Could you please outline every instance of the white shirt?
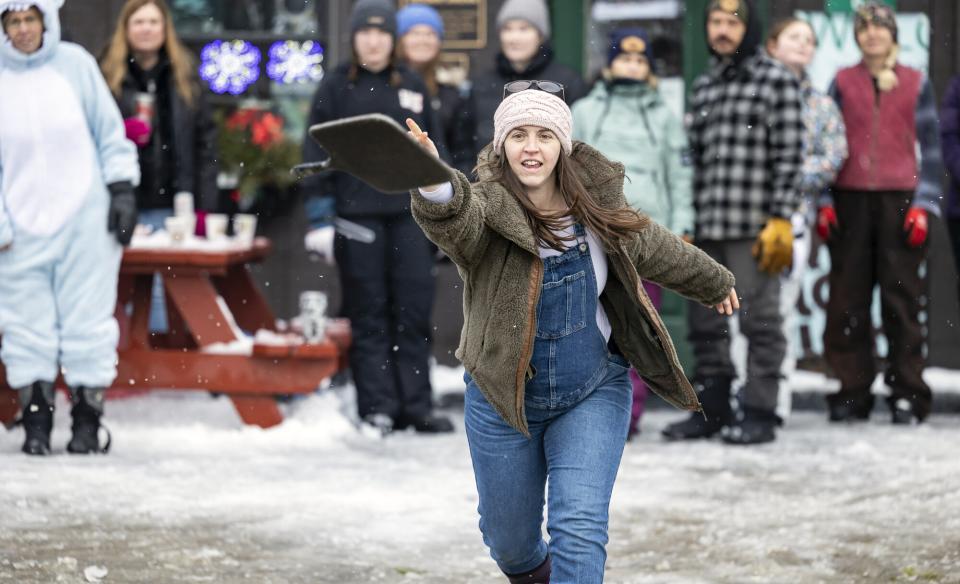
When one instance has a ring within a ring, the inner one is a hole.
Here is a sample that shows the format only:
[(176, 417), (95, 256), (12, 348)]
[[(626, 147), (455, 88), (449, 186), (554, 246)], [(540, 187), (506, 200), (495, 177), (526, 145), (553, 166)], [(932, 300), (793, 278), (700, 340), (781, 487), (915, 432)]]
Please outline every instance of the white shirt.
[[(606, 257), (601, 243), (590, 229), (586, 229), (586, 237), (590, 252), (597, 287), (596, 312), (596, 323), (606, 342), (610, 340), (611, 326), (599, 298), (605, 287), (608, 276), (608, 267)], [(421, 196), (434, 203), (446, 203), (453, 199), (453, 188), (450, 182), (442, 184), (436, 191), (427, 191), (420, 189)], [(561, 252), (549, 247), (540, 246), (539, 255), (541, 259), (553, 256), (561, 255)], [(562, 236), (573, 235), (575, 226), (571, 225), (558, 234)], [(575, 239), (571, 245), (577, 245)]]

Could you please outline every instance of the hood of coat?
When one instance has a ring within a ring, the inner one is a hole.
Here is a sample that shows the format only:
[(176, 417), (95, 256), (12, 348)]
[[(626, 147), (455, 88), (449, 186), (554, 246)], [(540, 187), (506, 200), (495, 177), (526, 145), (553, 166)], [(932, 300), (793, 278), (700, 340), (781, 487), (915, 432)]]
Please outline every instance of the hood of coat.
[[(734, 67), (738, 67), (759, 52), (762, 41), (762, 28), (754, 3), (749, 0), (738, 0), (743, 3), (747, 13), (746, 29), (742, 41), (730, 61)], [(706, 23), (713, 8), (712, 3), (708, 2), (705, 10), (704, 27), (704, 39), (708, 38), (706, 33), (707, 27)], [(717, 60), (723, 62), (727, 62), (710, 47), (708, 42), (707, 47), (711, 55)]]
[(659, 104), (663, 101), (659, 92), (647, 83), (628, 80), (616, 79), (612, 80), (603, 80), (595, 84), (590, 92), (584, 99), (596, 100), (601, 102), (613, 97), (637, 100), (640, 105), (647, 107)]
[[(538, 245), (527, 222), (524, 209), (515, 196), (499, 183), (490, 182), (492, 175), (485, 165), (491, 161), (494, 155), (492, 145), (487, 145), (478, 156), (479, 169), (478, 176), (486, 200), (487, 210), (486, 217), (489, 225), (507, 238), (533, 253), (538, 253)], [(621, 163), (612, 161), (592, 147), (582, 142), (574, 141), (572, 153), (570, 157), (576, 165), (578, 176), (584, 187), (591, 192), (598, 204), (608, 208), (618, 208), (626, 205), (623, 189), (625, 172), (624, 167)]]
[(42, 45), (37, 51), (28, 55), (21, 52), (14, 48), (11, 40), (4, 31), (0, 31), (2, 38), (0, 45), (0, 61), (5, 67), (18, 68), (26, 68), (45, 63), (55, 51), (61, 40), (61, 28), (59, 16), (59, 10), (66, 0), (0, 0), (0, 16), (6, 10), (26, 10), (34, 6), (38, 8), (43, 15), (44, 29)]

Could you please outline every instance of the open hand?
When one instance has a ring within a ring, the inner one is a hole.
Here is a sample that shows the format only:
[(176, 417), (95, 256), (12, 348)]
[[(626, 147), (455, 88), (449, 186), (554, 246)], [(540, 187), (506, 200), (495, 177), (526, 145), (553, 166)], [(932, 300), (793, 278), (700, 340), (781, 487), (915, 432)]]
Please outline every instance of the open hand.
[(735, 289), (731, 289), (731, 290), (727, 297), (720, 303), (715, 305), (715, 307), (720, 314), (724, 314), (729, 316), (733, 314), (734, 310), (738, 310), (740, 306), (739, 300)]

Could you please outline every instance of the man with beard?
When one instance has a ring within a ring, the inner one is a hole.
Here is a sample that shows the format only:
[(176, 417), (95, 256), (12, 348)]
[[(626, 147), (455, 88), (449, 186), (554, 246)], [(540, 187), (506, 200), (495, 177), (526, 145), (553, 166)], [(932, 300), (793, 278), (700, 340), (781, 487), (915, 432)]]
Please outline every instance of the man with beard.
[(774, 413), (786, 343), (781, 327), (779, 274), (791, 264), (793, 239), (790, 218), (801, 200), (798, 187), (802, 166), (803, 139), (802, 102), (797, 77), (759, 49), (761, 31), (754, 8), (748, 0), (711, 0), (706, 8), (706, 29), (709, 47), (714, 59), (710, 70), (694, 82), (689, 133), (694, 170), (695, 244), (733, 272), (743, 299), (739, 326), (749, 342), (747, 373), (740, 394), (740, 406), (736, 415), (729, 402), (734, 374), (727, 317), (692, 303), (689, 312), (690, 338), (697, 360), (694, 379), (704, 411), (665, 428), (662, 435), (669, 440), (708, 438), (725, 429), (723, 441), (733, 444), (754, 444), (774, 441), (779, 418)]

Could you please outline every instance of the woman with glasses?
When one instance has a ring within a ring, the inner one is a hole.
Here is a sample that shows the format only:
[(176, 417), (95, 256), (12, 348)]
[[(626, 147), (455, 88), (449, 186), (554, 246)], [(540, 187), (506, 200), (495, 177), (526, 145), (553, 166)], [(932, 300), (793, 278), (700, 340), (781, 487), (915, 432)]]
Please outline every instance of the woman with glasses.
[[(666, 400), (684, 409), (698, 410), (698, 400), (682, 371), (668, 333), (640, 283), (643, 277), (731, 315), (738, 304), (730, 272), (671, 232), (630, 207), (624, 196), (623, 167), (582, 142), (573, 142), (573, 116), (554, 86), (530, 81), (506, 86), (506, 96), (494, 114), (494, 140), (479, 154), (477, 185), (456, 171), (451, 182), (423, 188), (412, 197), (412, 213), (426, 234), (457, 264), (464, 282), (464, 327), (457, 355), (465, 366), (465, 423), (479, 497), (480, 528), (491, 555), (511, 583), (603, 582), (609, 504), (629, 422), (632, 390), (627, 370), (633, 365)], [(435, 145), (410, 121), (411, 132), (427, 152), (439, 156)], [(541, 536), (545, 501), (548, 509), (549, 546)]]
[[(657, 89), (657, 80), (653, 70), (653, 58), (647, 32), (639, 28), (625, 28), (612, 31), (609, 42), (607, 64), (603, 77), (588, 95), (573, 106), (574, 137), (593, 146), (610, 158), (624, 164), (628, 181), (624, 187), (628, 204), (689, 242), (692, 238), (694, 217), (692, 201), (692, 172), (687, 154), (688, 143), (681, 121), (671, 113)], [(648, 393), (646, 385), (634, 369), (630, 373), (634, 394), (628, 437), (637, 433)], [(644, 280), (643, 285), (655, 308), (661, 309), (661, 290), (656, 284)]]
[(496, 19), (501, 49), (497, 56), (492, 70), (474, 78), (470, 98), (470, 108), (475, 124), (472, 134), (475, 153), (493, 140), (493, 115), (501, 100), (503, 86), (511, 81), (540, 79), (552, 81), (564, 87), (563, 98), (569, 106), (586, 93), (586, 87), (579, 73), (557, 62), (550, 42), (550, 16), (545, 0), (507, 0), (500, 9)]

